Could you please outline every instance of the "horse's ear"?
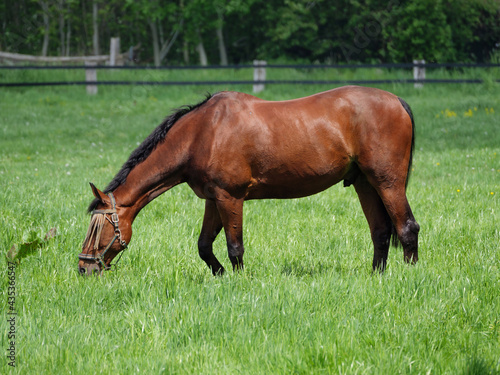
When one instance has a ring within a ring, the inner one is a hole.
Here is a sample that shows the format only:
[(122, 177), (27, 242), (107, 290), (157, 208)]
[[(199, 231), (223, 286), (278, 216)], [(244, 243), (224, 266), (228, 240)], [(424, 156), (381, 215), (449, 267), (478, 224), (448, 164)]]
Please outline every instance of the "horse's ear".
[(105, 199), (107, 199), (107, 196), (101, 191), (92, 183), (89, 183), (92, 189), (94, 196), (103, 203), (104, 203)]

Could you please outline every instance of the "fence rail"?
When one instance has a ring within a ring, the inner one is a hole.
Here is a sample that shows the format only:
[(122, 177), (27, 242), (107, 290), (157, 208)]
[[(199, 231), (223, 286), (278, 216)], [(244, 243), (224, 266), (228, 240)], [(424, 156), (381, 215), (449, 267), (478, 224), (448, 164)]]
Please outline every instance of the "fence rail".
[[(323, 85), (354, 84), (385, 84), (402, 83), (406, 84), (425, 83), (440, 83), (449, 84), (454, 83), (477, 84), (485, 82), (480, 79), (428, 79), (424, 80), (406, 79), (394, 79), (392, 80), (274, 80), (256, 81), (252, 80), (218, 81), (64, 81), (42, 82), (16, 83), (0, 83), (0, 87), (20, 87), (53, 86), (91, 85), (101, 85), (105, 86), (114, 85), (136, 85), (179, 86), (202, 85), (254, 85), (258, 84), (262, 85), (273, 84), (312, 84)], [(494, 82), (500, 82), (500, 80), (494, 80)]]
[[(500, 68), (500, 63), (427, 63), (417, 60), (412, 63), (368, 64), (311, 64), (307, 65), (285, 64), (268, 64), (264, 61), (255, 60), (253, 64), (230, 65), (226, 66), (215, 65), (205, 66), (142, 66), (126, 65), (122, 66), (96, 65), (0, 65), (0, 70), (82, 70), (86, 72), (87, 77), (85, 81), (59, 81), (37, 82), (0, 82), (0, 87), (27, 87), (84, 85), (95, 88), (88, 93), (97, 93), (96, 86), (103, 85), (139, 85), (176, 86), (199, 85), (254, 85), (254, 91), (261, 91), (265, 85), (309, 84), (328, 85), (351, 84), (392, 84), (396, 83), (413, 84), (418, 88), (425, 84), (476, 84), (483, 83), (484, 79), (476, 78), (452, 79), (433, 79), (425, 78), (425, 69), (456, 68), (460, 69), (469, 68), (485, 69), (490, 68)], [(254, 75), (254, 80), (215, 80), (163, 81), (139, 81), (129, 80), (125, 81), (107, 80), (98, 81), (95, 74), (96, 70), (149, 70), (156, 71), (167, 70), (171, 71), (178, 70), (219, 70), (222, 69), (231, 69), (235, 70), (246, 69), (263, 70), (263, 75)], [(325, 69), (414, 69), (414, 79), (364, 79), (358, 80), (354, 79), (344, 80), (299, 80), (295, 79), (288, 80), (266, 79), (265, 69), (293, 69), (302, 70)], [(500, 82), (500, 79), (492, 79), (493, 82)]]

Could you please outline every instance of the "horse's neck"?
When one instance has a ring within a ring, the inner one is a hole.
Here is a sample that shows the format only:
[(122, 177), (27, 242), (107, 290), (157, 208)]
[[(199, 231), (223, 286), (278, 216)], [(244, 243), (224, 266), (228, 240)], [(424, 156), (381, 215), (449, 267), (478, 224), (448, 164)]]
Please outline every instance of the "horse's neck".
[(118, 204), (129, 208), (132, 221), (142, 208), (154, 199), (171, 188), (183, 182), (183, 175), (188, 158), (188, 154), (191, 142), (188, 136), (190, 132), (186, 131), (179, 131), (177, 124), (168, 132), (166, 137), (147, 158), (132, 169), (125, 182), (116, 189), (114, 193)]

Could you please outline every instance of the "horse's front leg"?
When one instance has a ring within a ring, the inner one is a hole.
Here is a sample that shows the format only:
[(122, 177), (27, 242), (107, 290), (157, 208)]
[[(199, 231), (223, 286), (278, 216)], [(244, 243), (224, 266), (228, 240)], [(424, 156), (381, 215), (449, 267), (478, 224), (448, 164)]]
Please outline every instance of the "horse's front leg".
[(216, 202), (225, 232), (228, 250), (229, 260), (230, 258), (234, 271), (243, 269), (243, 255), (244, 251), (242, 231), (243, 207), (244, 198), (238, 199), (223, 193), (223, 196), (219, 197)]
[(201, 232), (199, 238), (198, 243), (199, 255), (206, 263), (211, 270), (214, 276), (223, 274), (225, 270), (213, 253), (213, 243), (222, 228), (222, 221), (214, 201), (210, 200), (206, 200), (204, 218)]

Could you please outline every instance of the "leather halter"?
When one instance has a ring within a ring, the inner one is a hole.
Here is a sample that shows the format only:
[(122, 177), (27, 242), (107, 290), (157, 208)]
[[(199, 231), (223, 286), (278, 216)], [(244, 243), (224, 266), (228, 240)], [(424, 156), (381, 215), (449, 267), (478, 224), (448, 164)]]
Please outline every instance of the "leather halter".
[[(102, 266), (103, 270), (110, 270), (112, 265), (107, 266), (104, 260), (104, 257), (115, 241), (118, 239), (120, 244), (123, 248), (124, 251), (127, 247), (127, 244), (122, 238), (121, 232), (119, 228), (119, 218), (117, 214), (116, 206), (116, 202), (113, 194), (111, 192), (107, 194), (110, 199), (112, 208), (111, 209), (93, 210), (91, 215), (105, 215), (106, 219), (114, 226), (114, 237), (110, 241), (101, 254), (94, 256), (90, 254), (81, 253), (77, 256), (81, 260), (94, 261)], [(121, 258), (122, 253), (117, 261), (114, 265), (118, 263)], [(111, 219), (106, 216), (106, 215), (110, 214)]]

